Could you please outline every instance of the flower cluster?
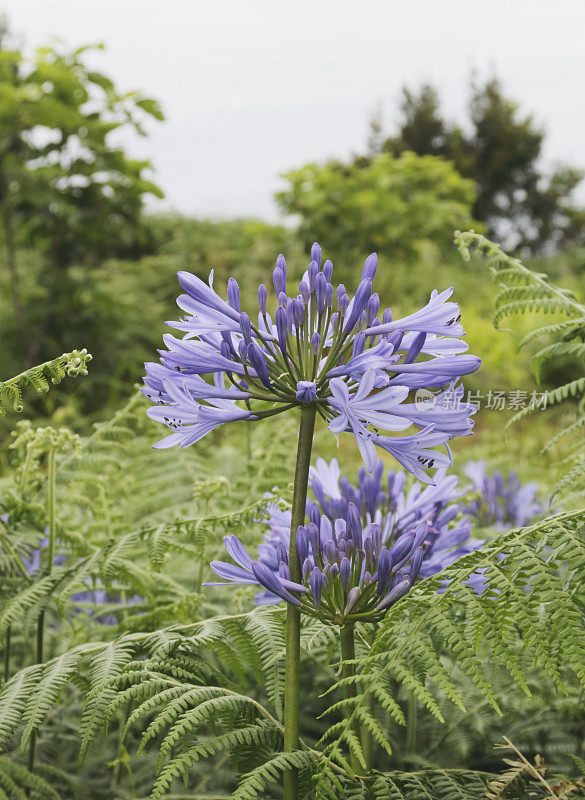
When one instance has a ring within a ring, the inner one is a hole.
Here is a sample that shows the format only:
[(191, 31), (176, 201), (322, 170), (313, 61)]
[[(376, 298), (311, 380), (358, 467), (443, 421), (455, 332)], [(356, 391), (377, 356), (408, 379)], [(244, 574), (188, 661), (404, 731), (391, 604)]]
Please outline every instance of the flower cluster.
[[(255, 320), (240, 307), (240, 289), (233, 276), (227, 283), (227, 302), (213, 290), (213, 272), (209, 284), (187, 271), (177, 273), (183, 292), (177, 301), (185, 317), (166, 324), (183, 332), (183, 339), (167, 333), (160, 363), (147, 363), (144, 393), (155, 404), (147, 413), (174, 431), (154, 447), (189, 446), (222, 424), (239, 420), (256, 420), (299, 406), (313, 405), (334, 434), (353, 431), (367, 470), (373, 471), (377, 459), (376, 446), (387, 451), (420, 480), (430, 482), (427, 470), (447, 467), (451, 455), (436, 449), (455, 437), (470, 434), (475, 405), (462, 402), (454, 409), (442, 401), (444, 392), (463, 391), (455, 382), (478, 368), (481, 359), (467, 354), (458, 306), (449, 300), (453, 290), (433, 291), (427, 305), (406, 317), (394, 319), (390, 308), (380, 311), (380, 301), (372, 286), (377, 267), (376, 253), (366, 259), (357, 291), (351, 298), (343, 285), (333, 286), (333, 262), (322, 259), (321, 248), (315, 243), (311, 249), (311, 260), (299, 284), (289, 295), (286, 260), (279, 254), (272, 276), (276, 302), (274, 314), (268, 312), (268, 290), (263, 283), (258, 287), (258, 314)], [(431, 409), (407, 401), (412, 390), (429, 388), (437, 398)]]
[(383, 463), (378, 461), (371, 476), (361, 467), (357, 488), (341, 477), (337, 459), (328, 464), (321, 459), (311, 468), (310, 483), (316, 501), (307, 500), (308, 525), (298, 526), (296, 543), (302, 570), (301, 583), (290, 580), (288, 541), (292, 515), (273, 504), (268, 506), (268, 530), (259, 549), (258, 560), (253, 560), (235, 535), (225, 537), (226, 547), (235, 564), (219, 561), (211, 562), (212, 570), (225, 581), (242, 585), (258, 585), (265, 591), (256, 598), (257, 603), (277, 602), (282, 599), (299, 607), (306, 613), (340, 625), (356, 620), (375, 621), (408, 592), (417, 578), (425, 578), (438, 572), (461, 556), (478, 548), (484, 542), (470, 539), (471, 527), (469, 520), (461, 515), (457, 499), (462, 495), (457, 486), (457, 477), (441, 474), (435, 486), (423, 487), (417, 483), (405, 491), (406, 475), (403, 471), (389, 472), (384, 482)]
[(492, 527), (497, 530), (503, 530), (514, 527), (524, 527), (543, 514), (547, 510), (538, 497), (539, 486), (533, 482), (522, 484), (514, 470), (506, 477), (498, 470), (494, 470), (491, 475), (487, 474), (485, 461), (469, 461), (464, 468), (465, 473), (472, 483), (470, 492), (476, 492), (476, 497), (467, 504), (464, 510), (481, 527)]

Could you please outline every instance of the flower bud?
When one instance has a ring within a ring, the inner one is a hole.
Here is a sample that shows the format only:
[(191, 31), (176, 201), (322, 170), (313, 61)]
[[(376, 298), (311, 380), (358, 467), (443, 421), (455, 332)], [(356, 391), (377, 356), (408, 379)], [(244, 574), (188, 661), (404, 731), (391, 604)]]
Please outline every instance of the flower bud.
[(316, 242), (314, 242), (311, 248), (311, 261), (316, 263), (317, 267), (320, 268), (321, 264), (322, 253), (320, 245)]
[(284, 277), (284, 280), (286, 284), (287, 272), (287, 267), (285, 258), (283, 254), (279, 254), (276, 260), (276, 267), (280, 269)]
[(325, 292), (326, 290), (326, 281), (324, 276), (322, 272), (318, 272), (316, 276), (315, 281), (315, 289), (317, 305), (317, 310), (319, 314), (323, 313), (325, 308), (326, 298)]
[(310, 577), (310, 583), (313, 600), (313, 604), (316, 610), (319, 610), (321, 602), (321, 597), (323, 582), (323, 575), (317, 566), (315, 566), (312, 571)]
[(331, 282), (333, 271), (333, 265), (331, 260), (327, 259), (323, 265), (323, 273), (328, 283), (332, 283)]
[(355, 545), (358, 550), (362, 550), (362, 530), (359, 512), (355, 503), (350, 502), (348, 506), (347, 519), (347, 524), (349, 532)]
[(296, 298), (292, 300), (293, 319), (294, 323), (297, 329), (298, 329), (302, 326), (304, 319), (305, 308), (303, 303), (302, 298)]
[(411, 562), (409, 576), (412, 584), (415, 581), (419, 573), (422, 564), (424, 553), (423, 548), (419, 547), (415, 552)]
[(278, 576), (277, 576), (261, 563), (252, 561), (252, 572), (259, 583), (271, 592), (288, 602), (297, 606), (301, 605), (300, 601), (286, 589), (283, 586)]
[(277, 331), (277, 335), (280, 348), (283, 353), (286, 353), (286, 346), (288, 329), (287, 324), (287, 315), (285, 310), (280, 306), (278, 306), (275, 315), (275, 322)]
[(352, 358), (362, 354), (364, 350), (366, 338), (364, 332), (360, 332), (355, 335), (353, 342), (352, 353)]
[(411, 586), (410, 580), (408, 578), (404, 578), (400, 583), (396, 584), (376, 607), (376, 611), (378, 611), (389, 607), (407, 594)]
[(318, 267), (316, 261), (311, 261), (308, 267), (309, 289), (312, 294), (315, 290), (315, 280), (318, 273)]
[(258, 288), (258, 300), (261, 314), (264, 315), (266, 314), (267, 300), (267, 290), (265, 284), (261, 284)]
[(371, 327), (375, 318), (376, 318), (380, 305), (379, 295), (377, 293), (373, 293), (368, 301), (366, 308), (366, 326)]
[(318, 503), (314, 502), (307, 501), (307, 515), (311, 523), (319, 526), (321, 521), (321, 514)]
[(227, 291), (228, 297), (228, 301), (231, 307), (236, 311), (240, 312), (240, 296), (239, 287), (237, 281), (231, 276), (228, 281)]
[(273, 283), (276, 295), (278, 296), (285, 291), (285, 277), (281, 269), (278, 266), (273, 269)]
[(314, 332), (311, 338), (311, 347), (314, 355), (317, 356), (321, 345), (321, 337), (318, 332)]
[(296, 537), (297, 552), (300, 564), (304, 562), (308, 555), (308, 540), (305, 527), (300, 525), (297, 530)]
[(415, 337), (404, 359), (403, 363), (405, 364), (414, 362), (420, 353), (423, 347), (426, 340), (426, 332), (419, 332)]
[(264, 355), (259, 346), (254, 341), (248, 345), (247, 352), (248, 358), (262, 383), (267, 389), (272, 390), (272, 385), (270, 380)]
[(288, 565), (289, 556), (288, 552), (288, 548), (282, 542), (278, 542), (276, 548), (277, 552), (277, 556), (279, 563)]
[(372, 282), (368, 279), (364, 279), (359, 285), (354, 298), (352, 308), (346, 322), (345, 328), (348, 333), (354, 328), (366, 306), (371, 294)]
[(363, 544), (363, 548), (368, 562), (373, 562), (374, 554), (374, 542), (372, 536), (367, 536), (364, 540)]
[(349, 593), (347, 599), (346, 605), (344, 609), (344, 614), (349, 614), (355, 606), (359, 598), (360, 594), (360, 587), (353, 587)]
[(331, 522), (329, 518), (325, 516), (321, 516), (319, 521), (320, 531), (320, 538), (322, 543), (326, 543), (333, 540), (332, 526)]
[(309, 286), (304, 280), (299, 283), (299, 292), (301, 295), (305, 304), (308, 304), (310, 296)]
[(240, 318), (240, 326), (245, 343), (248, 345), (252, 342), (251, 334), (251, 325), (249, 317), (246, 312), (242, 312)]
[(372, 282), (377, 269), (378, 263), (378, 258), (376, 253), (371, 253), (367, 258), (364, 263), (362, 274), (362, 280), (368, 279)]
[(341, 560), (339, 567), (340, 571), (340, 578), (344, 594), (347, 595), (349, 588), (351, 576), (351, 567), (349, 559), (345, 555)]
[(346, 528), (347, 526), (345, 519), (341, 518), (337, 518), (335, 521), (335, 537), (338, 541), (345, 537)]
[(411, 550), (414, 542), (415, 536), (414, 532), (408, 532), (401, 535), (390, 549), (390, 553), (394, 564), (397, 564), (407, 557)]
[(325, 304), (327, 308), (332, 308), (334, 292), (334, 289), (331, 283), (326, 283), (325, 292)]
[(336, 563), (338, 559), (338, 551), (333, 540), (328, 540), (323, 547), (323, 551), (328, 560), (331, 564)]
[(390, 577), (392, 566), (392, 557), (386, 546), (381, 546), (378, 562), (378, 579), (377, 592), (378, 596), (382, 595), (386, 589)]
[(297, 383), (295, 396), (300, 402), (308, 404), (312, 403), (316, 397), (316, 383), (313, 381), (299, 381)]
[(308, 527), (307, 526), (307, 531), (312, 550), (313, 556), (316, 560), (319, 555), (320, 555), (321, 549), (320, 543), (319, 530), (318, 526), (314, 523), (310, 523)]

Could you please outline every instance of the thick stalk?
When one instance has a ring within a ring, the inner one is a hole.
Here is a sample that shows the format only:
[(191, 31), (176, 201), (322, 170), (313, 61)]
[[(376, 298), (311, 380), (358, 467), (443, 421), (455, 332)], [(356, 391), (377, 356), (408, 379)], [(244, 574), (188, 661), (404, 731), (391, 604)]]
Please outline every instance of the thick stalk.
[[(309, 470), (316, 413), (316, 406), (301, 407), (300, 423), (293, 495), (289, 552), (289, 567), (292, 581), (301, 582), (301, 567), (299, 563), (296, 544), (296, 536), (297, 528), (304, 523)], [(284, 752), (290, 752), (299, 749), (299, 690), (300, 668), (300, 610), (289, 603), (287, 609), (286, 640), (284, 721)], [(295, 769), (284, 773), (283, 788), (283, 800), (298, 800), (298, 775)]]
[[(346, 623), (340, 630), (340, 637), (342, 668), (344, 678), (353, 678), (355, 675), (355, 665), (349, 662), (355, 659), (354, 623)], [(354, 709), (353, 705), (346, 709), (346, 713), (351, 720), (351, 726), (358, 742), (360, 738), (360, 731), (357, 718), (353, 714)], [(346, 699), (351, 699), (357, 697), (357, 688), (355, 682), (345, 684), (345, 693)], [(350, 750), (352, 769), (358, 773), (362, 771), (362, 766), (359, 759), (352, 749)]]
[[(48, 454), (48, 490), (47, 511), (48, 525), (49, 529), (48, 536), (47, 561), (46, 574), (50, 576), (53, 566), (56, 533), (55, 528), (55, 488), (56, 482), (55, 459), (55, 447), (50, 447)], [(39, 664), (43, 662), (44, 658), (44, 635), (45, 611), (41, 610), (37, 622), (36, 663)], [(33, 773), (34, 769), (36, 739), (36, 734), (34, 731), (30, 738), (29, 761), (29, 771)]]

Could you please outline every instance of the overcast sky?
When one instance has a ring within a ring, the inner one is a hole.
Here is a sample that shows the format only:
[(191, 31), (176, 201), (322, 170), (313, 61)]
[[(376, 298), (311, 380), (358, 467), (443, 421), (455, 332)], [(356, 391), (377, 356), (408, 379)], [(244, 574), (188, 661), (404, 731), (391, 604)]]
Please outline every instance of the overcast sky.
[(103, 40), (107, 51), (91, 57), (94, 63), (113, 78), (120, 89), (140, 89), (161, 101), (167, 121), (152, 125), (148, 140), (127, 142), (133, 154), (151, 158), (165, 193), (167, 206), (186, 213), (209, 216), (259, 216), (273, 220), (278, 215), (272, 197), (279, 184), (278, 175), (305, 162), (364, 150), (370, 116), (380, 105), (389, 126), (401, 85), (432, 81), (438, 86), (449, 115), (462, 114), (472, 68), (485, 78), (495, 71), (509, 92), (548, 129), (546, 156), (550, 163), (563, 160), (585, 166), (584, 128), (585, 124), (585, 1), (577, 0), (353, 0), (72, 0), (0, 0), (16, 32), (34, 47), (56, 36), (74, 46)]

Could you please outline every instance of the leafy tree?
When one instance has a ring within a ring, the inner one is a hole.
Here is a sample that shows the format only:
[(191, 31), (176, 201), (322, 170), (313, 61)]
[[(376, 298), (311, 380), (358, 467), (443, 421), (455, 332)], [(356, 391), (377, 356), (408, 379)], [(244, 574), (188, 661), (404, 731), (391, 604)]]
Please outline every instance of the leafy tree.
[(290, 186), (276, 196), (284, 211), (300, 216), (300, 233), (307, 243), (318, 239), (329, 251), (366, 253), (375, 250), (394, 259), (413, 259), (422, 240), (430, 240), (445, 246), (450, 242), (453, 229), (472, 224), (471, 208), (474, 200), (473, 182), (462, 178), (448, 162), (433, 156), (418, 156), (410, 151), (396, 157), (387, 152), (351, 165), (335, 161), (324, 164), (310, 164), (284, 175)]
[[(53, 330), (63, 324), (67, 309), (67, 268), (76, 263), (94, 266), (107, 256), (136, 256), (148, 243), (149, 233), (140, 213), (146, 193), (162, 196), (160, 189), (145, 176), (150, 163), (131, 159), (115, 140), (115, 133), (128, 126), (143, 135), (145, 118), (163, 119), (158, 103), (135, 92), (120, 93), (108, 77), (89, 68), (83, 61), (88, 47), (71, 51), (45, 46), (28, 57), (12, 43), (6, 22), (0, 30), (0, 214), (5, 264), (10, 276), (13, 308), (20, 342), (27, 342), (29, 362), (42, 352), (42, 340), (50, 319)], [(42, 313), (24, 307), (16, 251), (21, 242), (41, 253), (44, 264), (38, 279), (43, 296)], [(56, 297), (62, 307), (51, 305)]]
[(585, 174), (580, 170), (562, 165), (546, 175), (539, 163), (545, 134), (530, 115), (522, 115), (516, 102), (504, 96), (500, 81), (492, 79), (483, 84), (472, 83), (468, 109), (469, 123), (465, 129), (446, 120), (441, 111), (438, 93), (431, 85), (422, 85), (418, 92), (403, 88), (397, 133), (380, 142), (379, 149), (397, 155), (407, 151), (442, 156), (452, 161), (461, 174), (476, 181), (477, 195), (473, 208), (474, 217), (486, 223), (489, 234), (505, 241), (508, 246), (534, 253), (555, 249), (571, 242), (585, 240), (585, 211), (573, 205), (572, 195)]

